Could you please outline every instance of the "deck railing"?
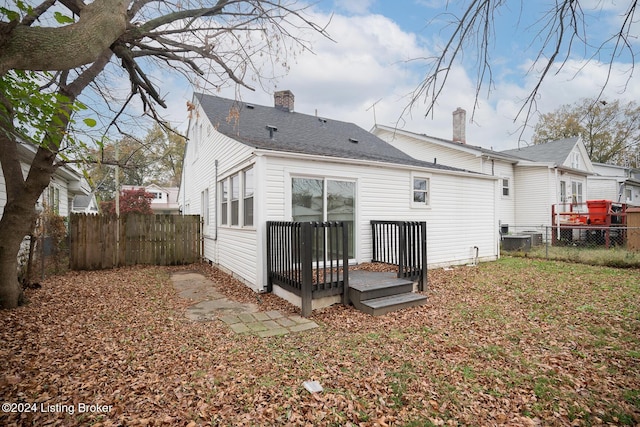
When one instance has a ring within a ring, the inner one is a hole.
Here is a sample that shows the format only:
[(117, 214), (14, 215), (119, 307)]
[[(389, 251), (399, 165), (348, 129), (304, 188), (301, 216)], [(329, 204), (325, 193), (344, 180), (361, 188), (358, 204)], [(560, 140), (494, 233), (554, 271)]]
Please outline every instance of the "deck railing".
[(312, 300), (327, 296), (342, 295), (343, 304), (348, 304), (348, 256), (349, 252), (348, 225), (344, 222), (282, 222), (268, 221), (267, 226), (267, 246), (268, 292), (272, 291), (274, 284), (300, 297), (303, 317), (310, 315), (312, 310)]
[(419, 281), (419, 291), (425, 291), (427, 284), (427, 267), (426, 222), (408, 221), (381, 221), (375, 220), (370, 222), (372, 229), (373, 251), (372, 262), (377, 262), (398, 265), (398, 278), (406, 278)]

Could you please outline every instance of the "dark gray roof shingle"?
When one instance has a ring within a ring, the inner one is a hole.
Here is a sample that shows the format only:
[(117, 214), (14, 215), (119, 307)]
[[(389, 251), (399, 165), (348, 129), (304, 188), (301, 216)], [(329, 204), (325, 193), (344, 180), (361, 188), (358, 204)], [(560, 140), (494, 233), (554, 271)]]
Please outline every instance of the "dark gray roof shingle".
[[(213, 126), (221, 133), (249, 146), (261, 149), (341, 158), (367, 160), (453, 171), (463, 171), (460, 169), (418, 160), (410, 156), (367, 131), (352, 123), (281, 110), (274, 107), (267, 107), (204, 94), (196, 93), (195, 95)], [(269, 126), (278, 129), (271, 132)]]
[(559, 165), (563, 165), (578, 141), (578, 137), (571, 137), (573, 138), (568, 138), (530, 146), (518, 149), (502, 151), (503, 153), (515, 156), (527, 160), (541, 162), (553, 163)]

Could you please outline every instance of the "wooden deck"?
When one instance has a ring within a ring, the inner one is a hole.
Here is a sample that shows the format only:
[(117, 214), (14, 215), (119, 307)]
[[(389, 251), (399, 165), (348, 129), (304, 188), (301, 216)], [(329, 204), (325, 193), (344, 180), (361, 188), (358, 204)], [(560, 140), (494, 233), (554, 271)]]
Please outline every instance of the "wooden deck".
[(395, 272), (375, 272), (359, 270), (349, 270), (349, 294), (350, 300), (354, 307), (359, 310), (374, 316), (382, 315), (390, 312), (425, 304), (427, 300), (426, 296), (413, 292), (414, 284), (412, 281), (398, 278)]

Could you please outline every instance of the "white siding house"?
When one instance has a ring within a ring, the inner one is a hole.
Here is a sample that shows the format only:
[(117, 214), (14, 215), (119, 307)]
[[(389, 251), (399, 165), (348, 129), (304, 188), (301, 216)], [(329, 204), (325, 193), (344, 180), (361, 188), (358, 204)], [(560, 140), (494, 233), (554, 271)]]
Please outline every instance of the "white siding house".
[(369, 262), (372, 258), (371, 220), (427, 221), (428, 267), (470, 263), (477, 252), (479, 260), (495, 260), (498, 256), (499, 236), (497, 230), (498, 218), (493, 200), (497, 181), (493, 176), (417, 160), (354, 124), (293, 112), (293, 93), (276, 91), (276, 105), (272, 108), (196, 93), (190, 107), (190, 121), (179, 200), (183, 214), (201, 214), (204, 220), (204, 258), (232, 273), (256, 291), (264, 291), (267, 285), (266, 256), (266, 221), (346, 221), (352, 225), (350, 235), (351, 263)]
[[(74, 196), (87, 196), (91, 194), (90, 188), (87, 182), (81, 174), (70, 166), (60, 166), (56, 171), (48, 187), (39, 198), (37, 207), (41, 208), (45, 205), (52, 209), (55, 213), (66, 218), (72, 211)], [(29, 171), (30, 164), (35, 154), (35, 147), (28, 144), (18, 144), (18, 148), (23, 174), (26, 177)], [(7, 202), (4, 175), (0, 166), (0, 218)]]
[(552, 205), (557, 205), (561, 211), (568, 211), (571, 204), (577, 204), (586, 210), (587, 193), (587, 177), (594, 174), (594, 169), (581, 138), (575, 137), (501, 152), (521, 159), (516, 166), (515, 184), (516, 202), (516, 226), (521, 227), (538, 227), (551, 225)]
[(152, 194), (153, 198), (151, 201), (150, 206), (154, 214), (179, 214), (178, 194), (179, 190), (178, 187), (165, 187), (154, 184), (150, 184), (145, 186), (127, 185), (122, 185), (121, 190), (130, 190), (143, 189), (148, 193)]
[(640, 170), (619, 166), (597, 163), (593, 164), (595, 175), (588, 176), (588, 198), (594, 200), (611, 200), (615, 202), (620, 202), (635, 206), (640, 206)]
[(412, 132), (376, 125), (372, 132), (397, 148), (416, 158), (484, 174), (496, 177), (494, 196), (495, 210), (499, 225), (509, 226), (509, 231), (522, 231), (540, 228), (551, 225), (552, 205), (559, 204), (563, 211), (571, 202), (582, 203), (587, 201), (587, 177), (594, 175), (594, 169), (583, 143), (579, 138), (571, 138), (523, 148), (498, 152), (466, 143), (464, 127), (464, 110), (459, 109), (454, 112), (452, 141)]
[[(495, 189), (492, 198), (495, 202), (495, 210), (499, 224), (515, 224), (515, 197), (514, 188), (515, 166), (520, 160), (511, 156), (480, 147), (467, 144), (460, 137), (458, 142), (393, 128), (381, 125), (377, 125), (372, 129), (372, 133), (415, 158), (440, 164), (454, 167), (495, 177)], [(483, 201), (484, 205), (488, 201)]]

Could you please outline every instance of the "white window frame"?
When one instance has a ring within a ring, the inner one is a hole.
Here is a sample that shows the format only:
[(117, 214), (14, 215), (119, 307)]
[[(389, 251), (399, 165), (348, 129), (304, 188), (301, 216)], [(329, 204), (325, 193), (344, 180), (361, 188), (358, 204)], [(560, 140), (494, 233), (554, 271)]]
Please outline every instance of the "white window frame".
[[(306, 179), (322, 181), (322, 222), (328, 219), (328, 210), (327, 189), (330, 182), (346, 182), (354, 184), (354, 200), (353, 231), (352, 229), (353, 236), (350, 244), (353, 248), (353, 257), (349, 257), (349, 263), (354, 263), (358, 256), (357, 252), (359, 248), (357, 244), (359, 231), (357, 226), (359, 213), (358, 204), (358, 179), (348, 176), (318, 175), (310, 175), (297, 170), (290, 173), (287, 179), (289, 183), (287, 190), (286, 197), (288, 201), (288, 214), (293, 222), (292, 184), (294, 179)], [(314, 268), (317, 267), (314, 262)]]
[[(221, 213), (218, 225), (231, 228), (255, 228), (255, 195), (256, 191), (255, 168), (253, 164), (228, 176), (220, 180), (218, 183), (220, 194), (219, 208)], [(245, 217), (246, 204), (250, 198), (253, 204), (253, 219), (251, 224), (248, 224)], [(252, 192), (250, 196), (246, 196), (247, 185), (246, 187), (247, 171), (253, 171), (253, 179)], [(233, 203), (237, 203), (237, 219), (233, 211)], [(234, 180), (236, 180), (237, 192), (237, 197), (234, 197)]]
[(209, 215), (209, 188), (207, 188), (201, 192), (201, 214), (204, 221), (204, 226), (209, 226), (210, 222)]
[[(411, 177), (410, 199), (412, 208), (427, 209), (431, 208), (431, 175), (427, 174), (412, 174)], [(415, 191), (421, 192), (426, 194), (426, 202), (415, 202)], [(416, 180), (422, 180), (426, 181), (426, 190), (415, 190), (415, 184)]]
[(229, 225), (229, 195), (228, 190), (229, 192), (229, 187), (228, 179), (224, 179), (219, 182), (220, 188), (220, 209), (221, 213), (220, 218), (220, 225), (225, 226)]
[[(510, 198), (511, 194), (510, 182), (511, 182), (510, 178), (508, 177), (502, 177), (501, 180), (501, 197), (506, 199)], [(505, 194), (505, 189), (507, 192), (507, 194)], [(505, 180), (506, 182), (506, 187), (505, 184)]]
[[(240, 181), (241, 176), (240, 173), (236, 173), (229, 178), (230, 208), (230, 217), (229, 221), (231, 226), (240, 227), (240, 222), (241, 214), (240, 210), (241, 189), (242, 187)], [(234, 203), (236, 208), (234, 214)]]
[[(579, 204), (584, 203), (584, 185), (582, 181), (571, 180), (571, 203), (575, 203)], [(574, 191), (574, 187), (575, 189), (577, 191)], [(574, 201), (574, 197), (575, 195), (575, 199)]]
[[(255, 220), (255, 171), (252, 165), (251, 167), (244, 169), (241, 174), (242, 188), (242, 225), (246, 227), (250, 227), (254, 226)], [(247, 208), (250, 198), (252, 207), (251, 212), (252, 212), (250, 224), (247, 220)], [(250, 171), (251, 175), (248, 180), (247, 176)], [(249, 179), (251, 184), (248, 188), (248, 183)], [(250, 190), (250, 194), (247, 194), (249, 188)]]
[(574, 169), (580, 169), (581, 165), (580, 164), (580, 153), (575, 151), (571, 153), (571, 167)]

